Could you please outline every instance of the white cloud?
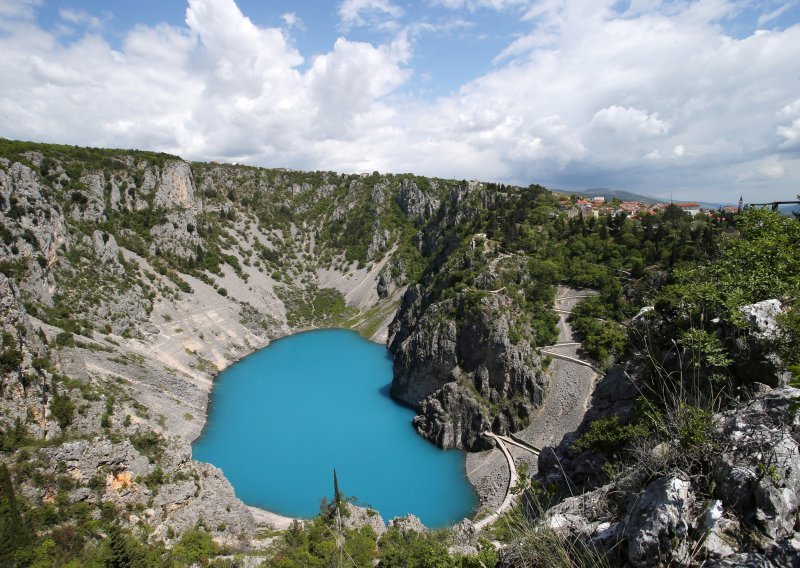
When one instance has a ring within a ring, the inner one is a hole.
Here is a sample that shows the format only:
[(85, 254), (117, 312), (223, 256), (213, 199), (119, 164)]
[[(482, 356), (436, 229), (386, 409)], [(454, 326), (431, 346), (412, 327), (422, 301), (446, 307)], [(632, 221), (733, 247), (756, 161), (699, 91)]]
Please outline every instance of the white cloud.
[(35, 7), (40, 6), (43, 0), (0, 0), (0, 18), (30, 19), (33, 17)]
[(102, 23), (101, 19), (95, 16), (90, 15), (85, 10), (59, 9), (59, 17), (67, 23), (81, 25), (85, 25), (93, 29), (97, 29), (101, 27)]
[(402, 59), (403, 49), (398, 52), (393, 45), (377, 48), (368, 43), (354, 42), (341, 38), (336, 41), (332, 52), (317, 57), (303, 80), (315, 108), (315, 125), (326, 138), (350, 138), (356, 129), (358, 115), (369, 113), (374, 102), (393, 91), (407, 79), (409, 73), (400, 68), (399, 63)]
[(795, 1), (786, 2), (769, 12), (763, 13), (759, 16), (757, 22), (759, 26), (763, 26), (763, 25), (772, 21), (779, 17), (788, 10), (793, 7), (797, 4), (797, 0), (793, 0)]
[(669, 124), (659, 119), (658, 113), (649, 114), (645, 111), (634, 108), (613, 105), (597, 112), (591, 119), (592, 126), (616, 133), (627, 138), (638, 138), (646, 136), (654, 136), (665, 134), (669, 131)]
[(747, 168), (736, 176), (736, 181), (750, 184), (760, 182), (775, 183), (773, 182), (785, 176), (787, 172), (784, 163), (779, 156), (770, 156), (750, 163)]
[(793, 149), (800, 149), (800, 98), (792, 103), (784, 107), (779, 114), (780, 119), (789, 119), (789, 124), (784, 124), (777, 126), (776, 131), (785, 140), (780, 144), (780, 148), (788, 150)]
[(758, 173), (770, 179), (776, 179), (782, 177), (785, 172), (783, 165), (780, 162), (779, 158), (772, 156), (764, 161), (762, 165), (758, 170)]
[(295, 13), (293, 12), (289, 12), (282, 14), (281, 18), (287, 28), (292, 28), (305, 29), (304, 23), (300, 17)]
[(345, 29), (357, 26), (376, 25), (383, 25), (403, 15), (403, 9), (396, 5), (389, 0), (343, 0), (340, 5), (338, 13), (342, 23), (342, 25)]
[[(737, 38), (724, 34), (714, 19), (736, 13), (725, 1), (667, 5), (634, 1), (622, 16), (614, 11), (615, 2), (571, 2), (544, 0), (528, 10), (530, 33), (510, 43), (492, 71), (461, 86), (456, 93), (431, 101), (413, 99), (403, 88), (414, 81), (414, 36), (431, 28), (411, 26), (382, 46), (340, 37), (327, 52), (307, 61), (287, 37), (290, 17), (284, 29), (259, 27), (243, 15), (233, 0), (189, 0), (185, 26), (141, 26), (130, 29), (119, 47), (112, 47), (97, 34), (84, 32), (66, 44), (30, 19), (36, 3), (0, 1), (0, 73), (15, 80), (0, 82), (0, 136), (98, 146), (153, 148), (195, 159), (226, 159), (263, 165), (346, 171), (390, 171), (524, 183), (537, 182), (563, 188), (610, 186), (662, 193), (674, 190), (675, 198), (723, 199), (742, 182), (768, 196), (789, 195), (800, 179), (800, 102), (791, 72), (800, 60), (800, 25)], [(384, 0), (341, 3), (351, 24), (377, 16), (382, 21), (399, 17), (399, 6)]]
[(430, 0), (433, 5), (440, 5), (452, 10), (465, 9), (473, 11), (479, 8), (489, 8), (499, 11), (514, 7), (526, 6), (531, 4), (531, 0)]

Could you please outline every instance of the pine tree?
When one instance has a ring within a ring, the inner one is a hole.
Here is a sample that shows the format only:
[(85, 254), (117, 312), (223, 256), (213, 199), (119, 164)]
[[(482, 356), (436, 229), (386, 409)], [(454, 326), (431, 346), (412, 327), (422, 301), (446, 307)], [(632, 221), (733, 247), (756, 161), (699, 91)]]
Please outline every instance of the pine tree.
[(124, 531), (118, 525), (111, 525), (109, 532), (109, 546), (110, 556), (105, 563), (108, 568), (145, 568), (147, 564), (143, 553), (135, 543), (131, 541)]
[(334, 467), (334, 504), (338, 510), (340, 506), (341, 496), (339, 489), (337, 475)]
[(24, 523), (17, 504), (11, 477), (5, 464), (0, 464), (0, 566), (15, 566), (14, 557), (16, 551), (30, 543), (31, 535), (26, 524)]
[(131, 564), (131, 559), (128, 550), (127, 544), (120, 528), (115, 525), (111, 525), (109, 532), (109, 541), (110, 557), (107, 563), (108, 568), (128, 568)]

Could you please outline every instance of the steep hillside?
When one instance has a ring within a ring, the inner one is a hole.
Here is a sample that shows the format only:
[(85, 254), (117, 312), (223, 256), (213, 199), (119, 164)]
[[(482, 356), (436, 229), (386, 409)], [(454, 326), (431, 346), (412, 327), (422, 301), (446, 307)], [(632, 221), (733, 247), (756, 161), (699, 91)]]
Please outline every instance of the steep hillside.
[[(627, 373), (638, 389), (684, 388), (684, 377), (707, 385), (689, 405), (721, 399), (721, 392), (750, 397), (757, 383), (782, 384), (797, 344), (797, 265), (789, 251), (797, 228), (757, 211), (734, 217), (690, 217), (676, 208), (635, 221), (623, 217), (569, 217), (549, 190), (391, 174), (352, 175), (188, 162), (174, 156), (139, 151), (91, 149), (0, 140), (0, 409), (0, 460), (11, 474), (0, 485), (10, 505), (0, 522), (31, 529), (9, 534), (25, 565), (49, 541), (65, 559), (88, 562), (90, 554), (112, 554), (99, 536), (109, 534), (131, 550), (130, 535), (155, 547), (146, 553), (213, 540), (236, 549), (267, 545), (275, 535), (257, 530), (263, 515), (244, 506), (218, 468), (191, 460), (190, 443), (202, 432), (213, 378), (222, 368), (279, 337), (313, 327), (347, 327), (388, 346), (394, 360), (393, 397), (416, 408), (415, 429), (435, 445), (477, 451), (493, 448), (498, 438), (539, 425), (553, 386), (566, 382), (551, 348), (562, 342), (577, 361), (602, 379)], [(596, 465), (654, 426), (639, 414), (607, 400), (596, 418), (618, 436), (609, 443), (586, 422), (554, 451), (582, 485), (592, 489), (605, 479)], [(743, 304), (774, 298), (780, 338), (759, 335), (737, 311)], [(572, 308), (554, 301), (560, 284), (587, 291)], [(553, 482), (554, 465), (540, 457), (540, 478)], [(576, 337), (558, 340), (567, 319)], [(69, 550), (65, 530), (83, 544)], [(654, 403), (642, 389), (635, 404)], [(569, 445), (581, 434), (584, 446)]]

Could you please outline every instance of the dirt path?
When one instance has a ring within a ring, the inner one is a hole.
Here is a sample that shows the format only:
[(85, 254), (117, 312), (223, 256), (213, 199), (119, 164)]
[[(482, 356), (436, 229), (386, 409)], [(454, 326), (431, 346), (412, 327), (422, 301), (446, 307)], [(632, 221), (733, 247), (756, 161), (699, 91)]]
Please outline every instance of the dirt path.
[[(574, 431), (580, 425), (588, 408), (597, 377), (596, 373), (578, 353), (580, 347), (567, 320), (568, 314), (577, 303), (594, 292), (559, 286), (554, 307), (561, 312), (558, 324), (559, 336), (556, 344), (542, 348), (576, 360), (572, 361), (553, 358), (549, 369), (550, 379), (543, 405), (534, 415), (529, 426), (520, 432), (515, 433), (514, 437), (537, 448), (557, 445), (566, 433)], [(481, 512), (497, 511), (507, 496), (510, 483), (510, 468), (503, 452), (497, 449), (484, 452), (467, 454), (466, 463), (467, 475), (481, 498)], [(516, 464), (527, 463), (529, 476), (536, 473), (537, 458), (529, 450), (517, 447), (508, 447)]]
[(484, 433), (494, 440), (506, 460), (508, 469), (510, 474), (503, 500), (493, 513), (475, 523), (475, 529), (480, 530), (490, 525), (500, 518), (501, 515), (514, 506), (516, 502), (516, 496), (512, 492), (512, 488), (520, 481), (514, 463), (514, 459), (506, 446), (505, 439), (490, 432)]
[(566, 313), (560, 313), (558, 344), (542, 349), (578, 360), (574, 361), (553, 358), (550, 368), (550, 379), (543, 404), (534, 415), (529, 426), (515, 435), (538, 448), (557, 445), (566, 433), (574, 431), (580, 425), (589, 406), (591, 397), (598, 375), (577, 352), (580, 347), (567, 320), (567, 314), (584, 297), (591, 295), (591, 291), (559, 287), (557, 291), (556, 307)]

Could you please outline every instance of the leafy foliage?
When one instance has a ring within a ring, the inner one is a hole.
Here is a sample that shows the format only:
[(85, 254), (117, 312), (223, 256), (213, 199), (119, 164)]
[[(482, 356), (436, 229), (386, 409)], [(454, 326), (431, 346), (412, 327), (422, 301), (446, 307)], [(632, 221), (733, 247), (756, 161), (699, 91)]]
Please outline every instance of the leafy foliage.
[(16, 498), (13, 485), (6, 464), (0, 464), (0, 564), (7, 566), (23, 565), (17, 563), (16, 555), (19, 550), (27, 546), (31, 540), (32, 536), (27, 525), (23, 521)]
[(621, 423), (620, 417), (615, 415), (609, 418), (596, 420), (591, 423), (588, 431), (582, 435), (572, 444), (572, 448), (577, 451), (584, 451), (588, 450), (610, 456), (615, 456), (626, 446), (636, 439), (647, 436), (650, 432), (649, 428), (643, 423)]
[(381, 539), (381, 561), (380, 565), (389, 568), (401, 568), (405, 567), (414, 568), (446, 568), (452, 565), (445, 543), (435, 534), (419, 534), (413, 531), (401, 531), (392, 526)]
[(198, 528), (185, 530), (181, 538), (172, 550), (171, 557), (181, 565), (188, 566), (197, 563), (206, 563), (212, 558), (220, 553), (220, 548), (213, 540), (209, 533)]
[(63, 431), (71, 424), (75, 410), (75, 406), (72, 400), (68, 395), (62, 394), (57, 394), (50, 399), (50, 409), (52, 414), (56, 419), (62, 431)]

